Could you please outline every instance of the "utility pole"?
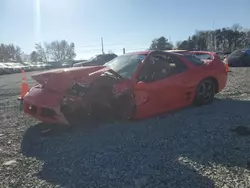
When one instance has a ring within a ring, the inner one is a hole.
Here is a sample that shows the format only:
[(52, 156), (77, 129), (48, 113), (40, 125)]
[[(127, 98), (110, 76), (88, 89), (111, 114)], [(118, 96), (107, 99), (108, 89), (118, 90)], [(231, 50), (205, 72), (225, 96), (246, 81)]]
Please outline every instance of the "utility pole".
[(103, 55), (104, 53), (103, 40), (103, 39), (101, 36), (101, 41), (102, 51)]
[(125, 48), (123, 48), (123, 54), (125, 54)]

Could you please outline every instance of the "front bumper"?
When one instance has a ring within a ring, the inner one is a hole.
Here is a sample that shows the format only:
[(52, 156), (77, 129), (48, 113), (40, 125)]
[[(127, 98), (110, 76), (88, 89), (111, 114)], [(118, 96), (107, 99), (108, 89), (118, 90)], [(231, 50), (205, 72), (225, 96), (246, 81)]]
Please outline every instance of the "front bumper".
[(23, 100), (23, 105), (24, 113), (29, 115), (43, 122), (48, 123), (52, 123), (69, 124), (64, 115), (61, 111), (60, 108), (60, 103), (63, 97), (64, 96), (59, 93), (41, 88), (39, 86), (35, 86), (26, 94)]

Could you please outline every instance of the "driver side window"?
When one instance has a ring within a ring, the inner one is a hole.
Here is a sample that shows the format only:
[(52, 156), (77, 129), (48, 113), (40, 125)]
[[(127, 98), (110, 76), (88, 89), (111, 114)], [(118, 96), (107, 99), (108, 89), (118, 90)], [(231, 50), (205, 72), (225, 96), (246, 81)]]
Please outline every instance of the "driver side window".
[(185, 70), (186, 68), (180, 61), (180, 60), (175, 58), (170, 55), (162, 54), (156, 54), (151, 56), (148, 62), (146, 62), (139, 75), (139, 80), (147, 82), (151, 82), (163, 79), (179, 73)]

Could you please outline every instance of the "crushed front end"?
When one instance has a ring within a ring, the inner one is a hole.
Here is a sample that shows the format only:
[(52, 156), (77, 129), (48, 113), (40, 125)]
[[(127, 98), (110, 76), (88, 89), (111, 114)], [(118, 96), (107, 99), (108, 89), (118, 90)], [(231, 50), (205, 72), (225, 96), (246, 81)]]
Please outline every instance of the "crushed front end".
[(63, 113), (60, 110), (60, 101), (62, 100), (63, 96), (63, 95), (59, 93), (52, 90), (45, 89), (41, 84), (39, 84), (33, 87), (32, 87), (30, 91), (25, 95), (23, 102), (24, 113), (29, 115), (43, 122), (50, 123), (55, 123), (68, 124), (68, 122), (65, 118)]
[(121, 120), (124, 119), (129, 119), (133, 117), (136, 109), (134, 100), (133, 91), (130, 80), (125, 80), (120, 77), (113, 74), (107, 71), (101, 75), (94, 81), (88, 84), (86, 84), (79, 82), (74, 82), (71, 88), (67, 90), (67, 91), (61, 103), (61, 111), (64, 115), (67, 120), (70, 124), (80, 123), (88, 120), (92, 121), (94, 120), (101, 121), (117, 119)]
[[(56, 123), (72, 125), (94, 120), (101, 121), (118, 119), (119, 120), (130, 119), (134, 116), (136, 109), (133, 92), (133, 88), (130, 80), (126, 80), (116, 74), (111, 70), (102, 72), (101, 71), (94, 75), (91, 75), (91, 79), (73, 79), (69, 82), (64, 81), (67, 85), (66, 90), (57, 90), (50, 85), (46, 86), (45, 82), (34, 87), (24, 96), (24, 112), (43, 122), (50, 123)], [(55, 80), (56, 76), (50, 79)], [(57, 78), (59, 80), (64, 77)]]

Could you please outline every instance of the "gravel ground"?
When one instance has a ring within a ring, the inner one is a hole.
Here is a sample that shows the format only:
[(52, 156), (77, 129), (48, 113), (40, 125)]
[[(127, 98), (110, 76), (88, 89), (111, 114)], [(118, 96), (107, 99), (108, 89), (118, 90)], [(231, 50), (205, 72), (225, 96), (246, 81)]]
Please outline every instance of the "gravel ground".
[[(39, 135), (39, 130), (43, 125), (25, 116), (19, 110), (19, 103), (16, 99), (19, 93), (21, 74), (0, 76), (0, 187), (70, 187), (124, 187), (128, 188), (133, 187), (203, 188), (218, 187), (246, 188), (250, 186), (250, 165), (248, 161), (250, 154), (249, 146), (250, 142), (250, 136), (241, 136), (229, 130), (240, 125), (249, 127), (250, 117), (249, 113), (250, 105), (250, 68), (233, 68), (230, 74), (227, 88), (217, 96), (215, 102), (211, 105), (200, 107), (191, 107), (164, 116), (128, 123), (115, 123), (89, 129), (80, 129), (70, 132), (58, 131), (48, 136)], [(32, 84), (30, 77), (28, 82)]]

